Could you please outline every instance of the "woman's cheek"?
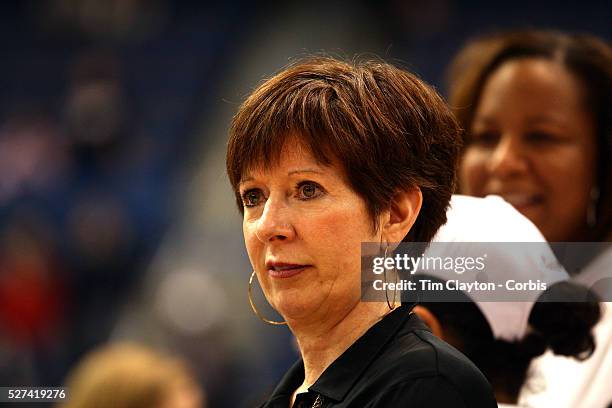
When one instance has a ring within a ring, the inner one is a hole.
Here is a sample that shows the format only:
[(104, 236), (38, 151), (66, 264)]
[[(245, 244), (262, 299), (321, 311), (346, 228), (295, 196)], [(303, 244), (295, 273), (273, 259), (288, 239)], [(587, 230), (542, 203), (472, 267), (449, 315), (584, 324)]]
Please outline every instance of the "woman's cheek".
[(459, 174), (460, 191), (462, 194), (478, 196), (483, 195), (483, 189), (486, 182), (486, 153), (476, 151), (469, 147), (464, 154), (464, 156), (460, 163)]
[(250, 261), (253, 268), (255, 268), (257, 264), (257, 249), (259, 241), (255, 233), (255, 224), (246, 220), (243, 225), (243, 235), (248, 256)]

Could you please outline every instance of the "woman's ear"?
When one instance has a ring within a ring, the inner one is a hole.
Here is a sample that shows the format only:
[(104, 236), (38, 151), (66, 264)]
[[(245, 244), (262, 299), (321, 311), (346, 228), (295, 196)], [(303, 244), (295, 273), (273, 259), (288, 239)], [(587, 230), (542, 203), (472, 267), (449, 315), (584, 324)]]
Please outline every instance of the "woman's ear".
[(412, 310), (425, 324), (427, 324), (435, 336), (443, 340), (443, 330), (441, 326), (439, 321), (435, 315), (425, 307), (420, 305), (416, 305)]
[(415, 222), (420, 211), (422, 203), (422, 193), (418, 186), (406, 191), (400, 190), (394, 196), (391, 203), (389, 211), (389, 217), (383, 229), (383, 235), (386, 241), (392, 243), (397, 242), (401, 242)]

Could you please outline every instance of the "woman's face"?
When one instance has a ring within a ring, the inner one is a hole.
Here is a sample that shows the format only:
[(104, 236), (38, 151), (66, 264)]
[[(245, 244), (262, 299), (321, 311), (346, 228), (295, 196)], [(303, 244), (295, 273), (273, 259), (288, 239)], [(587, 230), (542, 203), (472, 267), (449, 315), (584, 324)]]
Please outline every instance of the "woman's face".
[(348, 185), (343, 172), (337, 164), (325, 166), (318, 163), (306, 148), (290, 140), (283, 148), (278, 166), (265, 169), (258, 169), (244, 175), (239, 187), (244, 207), (243, 231), (246, 246), (250, 260), (269, 303), (287, 319), (321, 318), (327, 315), (343, 315), (358, 303), (360, 298), (360, 253), (362, 241), (378, 242), (381, 238), (375, 234), (364, 201)]
[(500, 195), (536, 224), (549, 241), (564, 241), (578, 239), (585, 233), (587, 213), (596, 168), (596, 140), (594, 124), (591, 115), (585, 110), (582, 86), (577, 79), (559, 64), (544, 59), (530, 58), (509, 61), (494, 71), (485, 84), (470, 130), (471, 140), (465, 151), (460, 168), (461, 190), (466, 194), (480, 196), (491, 194)]

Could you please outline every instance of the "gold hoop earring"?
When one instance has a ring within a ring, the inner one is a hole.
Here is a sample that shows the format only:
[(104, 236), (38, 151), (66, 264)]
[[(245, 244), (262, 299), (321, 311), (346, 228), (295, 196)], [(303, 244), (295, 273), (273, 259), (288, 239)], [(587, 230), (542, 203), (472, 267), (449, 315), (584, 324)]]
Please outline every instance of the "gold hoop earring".
[(589, 196), (589, 203), (587, 209), (587, 224), (590, 228), (594, 228), (597, 223), (597, 207), (600, 196), (600, 191), (598, 187), (592, 187)]
[[(393, 291), (393, 307), (389, 301), (389, 298), (387, 293), (387, 289), (386, 285), (385, 286), (385, 295), (387, 303), (388, 306), (390, 310), (394, 310), (395, 306), (396, 296), (396, 290)], [(387, 253), (389, 246), (388, 244), (385, 248), (384, 257), (385, 261), (387, 258)], [(384, 278), (385, 284), (386, 284), (387, 283), (386, 272), (386, 268), (384, 268)], [(396, 278), (395, 282), (397, 285), (397, 275), (396, 273)], [(394, 269), (395, 271), (395, 266)]]
[(252, 298), (252, 285), (253, 279), (257, 273), (253, 270), (249, 280), (248, 291), (248, 298), (251, 308), (258, 318), (264, 322), (271, 325), (284, 325), (288, 324), (284, 321), (281, 322), (277, 321), (273, 321), (266, 318), (258, 311)]

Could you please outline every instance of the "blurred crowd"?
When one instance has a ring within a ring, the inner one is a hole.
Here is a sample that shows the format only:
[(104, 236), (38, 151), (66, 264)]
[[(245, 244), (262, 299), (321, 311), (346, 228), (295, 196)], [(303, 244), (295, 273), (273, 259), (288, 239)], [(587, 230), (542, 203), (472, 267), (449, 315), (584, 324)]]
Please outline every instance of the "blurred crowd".
[(68, 371), (87, 351), (109, 340), (127, 302), (137, 292), (167, 229), (177, 218), (187, 148), (193, 135), (194, 112), (207, 104), (205, 90), (214, 85), (215, 62), (221, 61), (219, 42), (231, 40), (233, 33), (225, 34), (222, 19), (232, 17), (233, 5), (211, 9), (186, 5), (173, 6), (166, 2), (116, 1), (102, 3), (91, 1), (45, 1), (41, 2), (9, 2), (2, 4), (2, 46), (4, 61), (0, 69), (0, 349), (0, 383), (4, 385), (61, 385)]

